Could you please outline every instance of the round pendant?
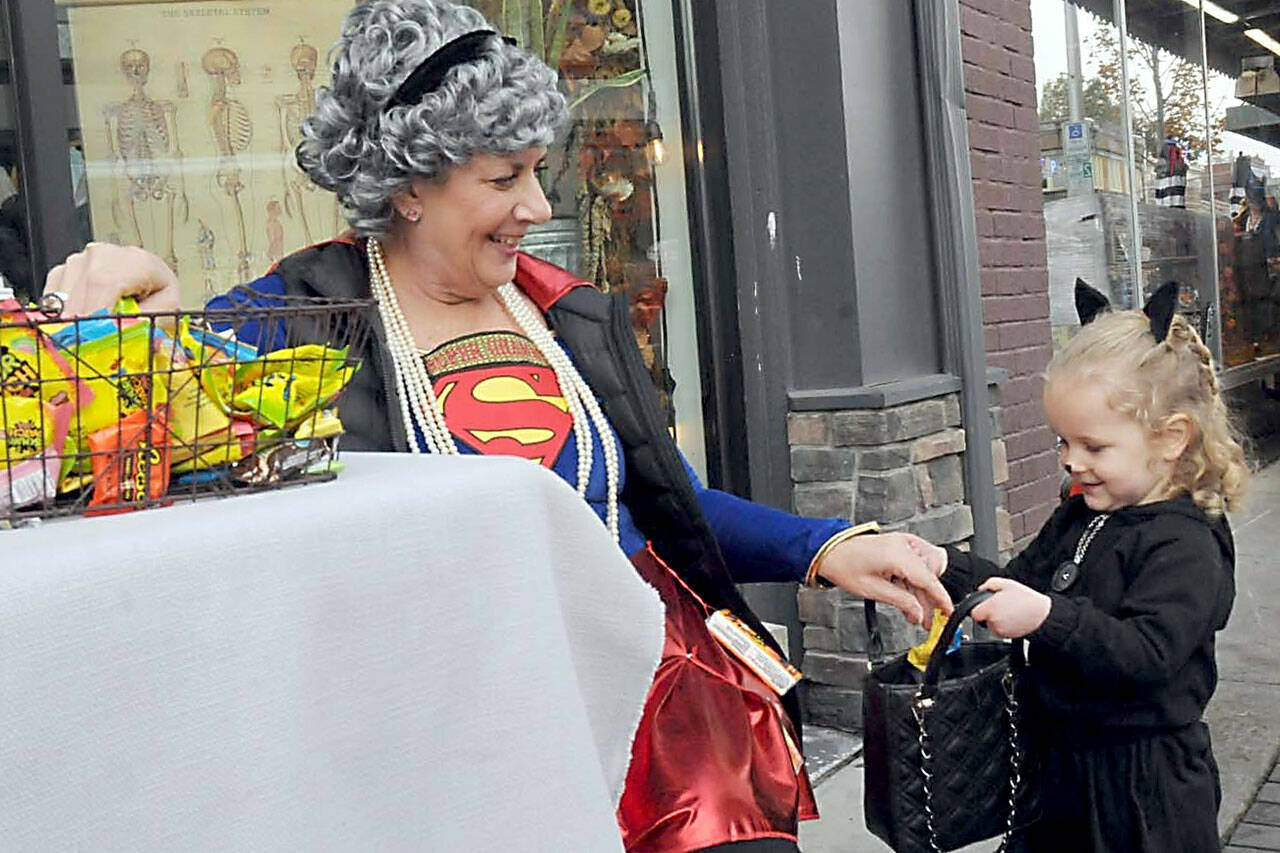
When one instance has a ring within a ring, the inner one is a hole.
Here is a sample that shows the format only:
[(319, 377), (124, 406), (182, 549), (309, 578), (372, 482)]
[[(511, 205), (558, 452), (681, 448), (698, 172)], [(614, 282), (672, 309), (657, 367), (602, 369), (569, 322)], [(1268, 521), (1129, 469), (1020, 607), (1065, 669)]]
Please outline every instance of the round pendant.
[(1051, 587), (1054, 592), (1063, 592), (1073, 585), (1079, 576), (1080, 567), (1073, 560), (1065, 560), (1056, 569), (1051, 582)]

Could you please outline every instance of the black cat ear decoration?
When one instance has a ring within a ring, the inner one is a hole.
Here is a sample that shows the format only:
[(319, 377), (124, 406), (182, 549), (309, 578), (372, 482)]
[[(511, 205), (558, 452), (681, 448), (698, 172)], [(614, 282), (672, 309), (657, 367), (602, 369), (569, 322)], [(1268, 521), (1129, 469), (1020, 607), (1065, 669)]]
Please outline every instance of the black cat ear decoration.
[(1111, 304), (1104, 294), (1088, 285), (1085, 281), (1077, 277), (1075, 283), (1075, 292), (1074, 297), (1078, 317), (1082, 325), (1086, 325), (1094, 320), (1100, 313), (1109, 309)]
[[(1144, 313), (1149, 319), (1151, 332), (1157, 342), (1163, 342), (1167, 336), (1177, 303), (1180, 286), (1176, 281), (1169, 281), (1156, 290), (1143, 308)], [(1111, 308), (1110, 303), (1105, 295), (1089, 285), (1078, 277), (1075, 283), (1075, 303), (1078, 316), (1082, 326), (1091, 322), (1101, 313)]]
[(1170, 280), (1155, 291), (1142, 310), (1149, 319), (1151, 331), (1157, 342), (1163, 342), (1167, 336), (1175, 311), (1178, 299), (1179, 285), (1176, 281)]

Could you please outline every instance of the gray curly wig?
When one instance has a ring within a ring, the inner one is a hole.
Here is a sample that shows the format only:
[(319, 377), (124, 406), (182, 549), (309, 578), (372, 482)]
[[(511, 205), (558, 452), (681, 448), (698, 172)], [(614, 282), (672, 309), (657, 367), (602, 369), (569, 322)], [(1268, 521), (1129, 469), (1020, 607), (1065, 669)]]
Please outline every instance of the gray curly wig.
[(341, 35), (331, 52), (332, 76), (330, 85), (319, 90), (314, 114), (303, 122), (297, 160), (316, 185), (335, 192), (344, 207), (348, 221), (360, 236), (381, 236), (389, 230), (393, 217), (391, 196), (408, 190), (413, 177), (445, 180), (451, 167), (464, 163), (476, 152), (507, 153), (550, 144), (568, 113), (553, 70), (533, 55), (494, 37), (479, 60), (452, 68), (437, 89), (425, 95), (419, 104), (383, 109), (401, 82), (440, 46), (467, 32), (491, 28), (477, 11), (445, 0), (367, 0), (354, 7), (344, 20)]

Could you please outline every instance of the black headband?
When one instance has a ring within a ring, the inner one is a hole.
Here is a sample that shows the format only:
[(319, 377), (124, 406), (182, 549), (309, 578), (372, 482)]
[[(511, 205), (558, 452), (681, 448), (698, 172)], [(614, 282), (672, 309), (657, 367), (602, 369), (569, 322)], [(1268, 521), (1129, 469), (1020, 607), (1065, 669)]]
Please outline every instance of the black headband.
[[(399, 86), (385, 105), (384, 110), (399, 106), (410, 106), (419, 103), (423, 96), (438, 88), (449, 71), (459, 65), (475, 61), (483, 55), (483, 49), (490, 38), (499, 35), (491, 30), (477, 30), (462, 35), (448, 42), (429, 55)], [(503, 37), (503, 41), (515, 45), (514, 39)]]

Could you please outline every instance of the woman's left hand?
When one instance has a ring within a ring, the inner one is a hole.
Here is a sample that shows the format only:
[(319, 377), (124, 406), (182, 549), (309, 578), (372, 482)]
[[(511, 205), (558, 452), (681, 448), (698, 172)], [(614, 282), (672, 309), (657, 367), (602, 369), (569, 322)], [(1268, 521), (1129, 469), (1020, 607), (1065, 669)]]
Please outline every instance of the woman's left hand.
[(1052, 602), (1048, 596), (1012, 579), (993, 576), (981, 585), (980, 589), (995, 592), (994, 596), (975, 607), (971, 614), (974, 620), (983, 623), (996, 636), (1007, 639), (1018, 639), (1031, 633), (1041, 626), (1050, 613)]
[(897, 607), (913, 623), (928, 626), (934, 607), (948, 614), (953, 610), (950, 598), (933, 571), (913, 549), (903, 533), (857, 535), (840, 543), (824, 556), (818, 571), (823, 578), (850, 593)]

